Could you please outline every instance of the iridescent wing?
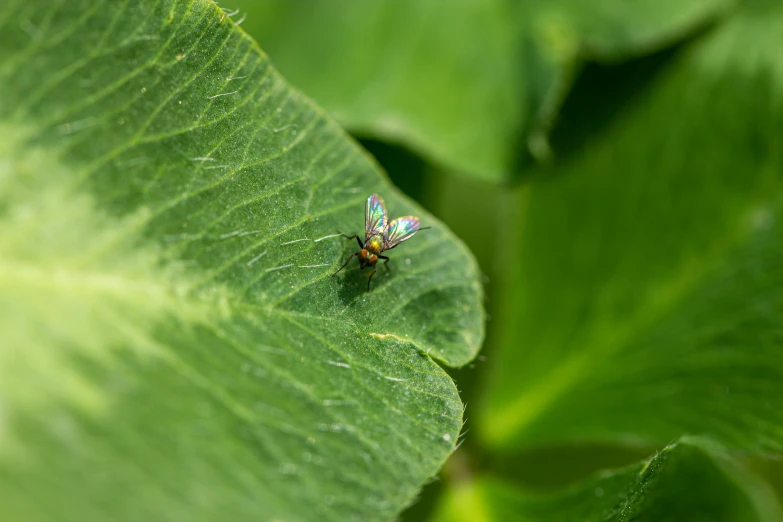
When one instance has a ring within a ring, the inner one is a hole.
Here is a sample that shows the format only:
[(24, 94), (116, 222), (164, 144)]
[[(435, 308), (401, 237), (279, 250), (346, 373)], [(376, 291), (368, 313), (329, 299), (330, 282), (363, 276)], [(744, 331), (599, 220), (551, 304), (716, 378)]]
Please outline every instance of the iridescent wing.
[(412, 237), (420, 228), (420, 219), (414, 216), (406, 216), (393, 220), (387, 227), (384, 236), (385, 243), (384, 250), (392, 249), (400, 243)]
[(377, 234), (383, 234), (388, 223), (388, 218), (386, 214), (386, 210), (383, 199), (376, 194), (371, 194), (366, 202), (365, 209), (365, 239)]

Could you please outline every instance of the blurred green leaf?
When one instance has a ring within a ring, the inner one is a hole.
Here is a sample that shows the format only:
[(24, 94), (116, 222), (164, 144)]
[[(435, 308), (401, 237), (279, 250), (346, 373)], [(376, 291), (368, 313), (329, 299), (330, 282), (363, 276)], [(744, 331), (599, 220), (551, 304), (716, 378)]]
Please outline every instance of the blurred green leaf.
[[(205, 1), (124, 2), (13, 0), (0, 11), (0, 409), (0, 517), (4, 520), (341, 520), (389, 519), (404, 507), (453, 450), (462, 421), (462, 407), (454, 383), (431, 358), (459, 366), (470, 361), (483, 336), (481, 289), (474, 259), (448, 230), (393, 189), (366, 154), (332, 121), (282, 80), (253, 42), (214, 3)], [(328, 277), (357, 246), (333, 235), (336, 229), (362, 232), (364, 200), (372, 190), (383, 194), (393, 215), (415, 213), (433, 227), (392, 252), (391, 275), (379, 271), (371, 294), (366, 293), (367, 278), (353, 264), (337, 277)]]
[(487, 179), (497, 180), (513, 176), (526, 148), (541, 158), (548, 153), (546, 133), (581, 59), (615, 59), (654, 50), (680, 38), (735, 3), (731, 0), (646, 0), (641, 2), (565, 0), (550, 1), (468, 0), (446, 3), (436, 0), (342, 0), (310, 2), (236, 0), (233, 5), (244, 19), (242, 27), (258, 39), (287, 78), (314, 98), (355, 134), (403, 143), (440, 164)]
[(248, 13), (242, 27), (258, 40), (289, 80), (314, 98), (353, 133), (405, 144), (441, 162), (490, 178), (503, 177), (511, 166), (516, 149), (508, 142), (520, 135), (524, 114), (522, 71), (515, 59), (518, 42), (507, 5), (500, 0), (458, 2), (448, 8), (441, 2), (413, 0), (389, 1), (338, 0), (321, 2), (253, 1), (237, 2), (235, 7)]
[(779, 452), (783, 438), (783, 272), (780, 268), (783, 240), (781, 187), (783, 119), (783, 9), (779, 2), (747, 2), (732, 20), (681, 53), (638, 97), (558, 168), (540, 173), (516, 199), (516, 217), (505, 232), (507, 249), (498, 260), (511, 274), (500, 305), (499, 342), (479, 430), (485, 443), (495, 450), (573, 442), (610, 442), (661, 446), (685, 433), (711, 435), (730, 448)]
[(648, 461), (621, 470), (601, 472), (585, 483), (559, 494), (547, 495), (521, 490), (492, 476), (482, 476), (457, 485), (443, 501), (434, 520), (441, 522), (517, 522), (619, 522), (623, 521), (648, 522), (715, 522), (779, 520), (782, 515), (773, 495), (764, 485), (711, 444), (692, 439), (668, 446)]

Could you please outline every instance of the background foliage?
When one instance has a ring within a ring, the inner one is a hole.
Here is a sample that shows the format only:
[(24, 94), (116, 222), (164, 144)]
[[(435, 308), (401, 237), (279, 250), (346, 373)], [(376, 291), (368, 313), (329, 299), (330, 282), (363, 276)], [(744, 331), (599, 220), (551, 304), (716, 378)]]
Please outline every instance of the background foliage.
[[(170, 519), (259, 517), (266, 520), (359, 519), (422, 521), (782, 521), (783, 361), (782, 181), (783, 155), (783, 7), (775, 0), (561, 0), (544, 2), (500, 0), (328, 0), (308, 2), (238, 0), (220, 7), (204, 0), (125, 3), (122, 7), (86, 2), (17, 2), (0, 9), (0, 162), (0, 343), (0, 496), (1, 514), (12, 518), (119, 519), (166, 513)], [(397, 270), (366, 297), (356, 271), (327, 279), (349, 251), (338, 241), (313, 242), (339, 228), (361, 229), (361, 201), (374, 189), (383, 193), (393, 214), (418, 213), (435, 227), (399, 249)], [(355, 136), (417, 205), (396, 192), (366, 154), (288, 80)], [(482, 283), (487, 293), (487, 337), (476, 363), (470, 363), (483, 339)], [(85, 480), (84, 495), (71, 495), (69, 479)], [(439, 218), (474, 252), (480, 269), (461, 244), (430, 212)], [(441, 465), (442, 473), (403, 511)], [(266, 56), (234, 24), (256, 39)]]

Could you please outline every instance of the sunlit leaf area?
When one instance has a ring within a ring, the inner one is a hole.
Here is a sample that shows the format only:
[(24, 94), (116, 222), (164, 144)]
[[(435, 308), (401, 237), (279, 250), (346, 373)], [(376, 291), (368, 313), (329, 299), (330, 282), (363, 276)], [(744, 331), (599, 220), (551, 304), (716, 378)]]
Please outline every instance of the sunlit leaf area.
[(773, 0), (453, 0), (231, 0), (7, 0), (0, 5), (0, 520), (12, 522), (196, 521), (609, 522), (783, 522), (783, 4)]

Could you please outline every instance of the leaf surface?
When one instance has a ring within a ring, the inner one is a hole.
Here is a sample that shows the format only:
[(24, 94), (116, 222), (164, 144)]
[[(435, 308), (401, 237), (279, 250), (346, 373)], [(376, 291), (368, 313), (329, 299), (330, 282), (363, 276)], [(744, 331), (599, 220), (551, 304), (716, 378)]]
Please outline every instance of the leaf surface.
[[(123, 2), (13, 0), (0, 11), (0, 309), (0, 516), (5, 520), (240, 520), (385, 520), (399, 512), (453, 450), (462, 423), (462, 407), (454, 383), (433, 360), (461, 366), (474, 357), (483, 336), (482, 294), (473, 257), (447, 229), (399, 194), (360, 148), (317, 107), (286, 84), (254, 43), (212, 1)], [(393, 216), (415, 214), (432, 227), (391, 252), (391, 276), (380, 270), (368, 295), (366, 275), (354, 263), (336, 277), (329, 277), (357, 247), (334, 231), (361, 232), (364, 201), (370, 192), (382, 193)]]
[(601, 472), (589, 480), (556, 494), (546, 494), (522, 490), (496, 477), (484, 476), (455, 488), (444, 499), (434, 519), (438, 522), (492, 522), (496, 521), (525, 522), (673, 522), (687, 520), (691, 522), (719, 522), (779, 520), (782, 515), (771, 491), (714, 445), (704, 441), (686, 440), (668, 446), (649, 460), (623, 469)]
[(782, 285), (780, 262), (782, 238), (781, 176), (783, 164), (783, 64), (774, 50), (783, 46), (783, 11), (775, 2), (749, 2), (732, 20), (683, 52), (634, 101), (558, 168), (543, 172), (516, 198), (512, 250), (507, 254), (517, 261), (508, 267), (514, 281), (504, 286), (500, 339), (480, 430), (486, 443), (496, 449), (585, 441), (660, 446), (684, 434), (708, 434), (734, 450), (779, 451), (783, 440)]

